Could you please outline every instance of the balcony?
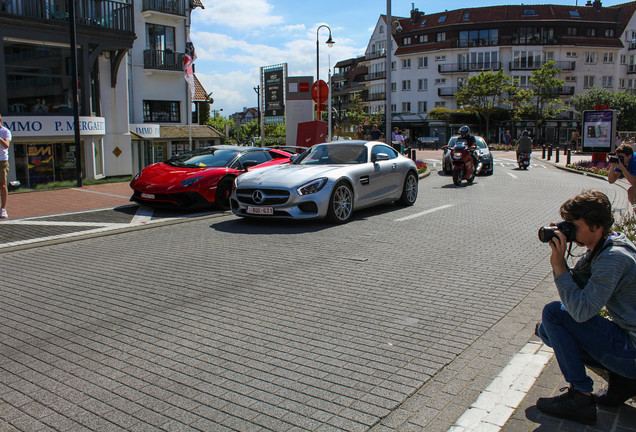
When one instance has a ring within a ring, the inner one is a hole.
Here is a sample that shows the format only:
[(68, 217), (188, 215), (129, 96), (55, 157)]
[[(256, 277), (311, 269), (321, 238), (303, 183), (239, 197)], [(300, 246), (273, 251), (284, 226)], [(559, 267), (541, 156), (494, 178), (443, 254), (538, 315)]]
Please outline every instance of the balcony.
[[(76, 16), (78, 25), (119, 31), (134, 32), (133, 15), (133, 4), (125, 1), (103, 0), (76, 0)], [(57, 0), (16, 0), (9, 2), (2, 2), (2, 14), (45, 20), (49, 22), (60, 22), (67, 26), (69, 14), (65, 1)]]
[(547, 93), (555, 95), (564, 96), (568, 96), (574, 95), (575, 87), (573, 86), (562, 86), (552, 89), (550, 89)]
[(380, 49), (382, 50), (373, 51), (368, 54), (365, 56), (365, 60), (371, 60), (386, 56), (386, 50), (384, 49)]
[(378, 71), (380, 72), (376, 72), (368, 74), (367, 73), (364, 77), (364, 80), (367, 81), (383, 79), (387, 78), (386, 77), (386, 72), (384, 71)]
[(143, 0), (142, 11), (152, 11), (175, 15), (184, 16), (186, 12), (184, 0)]
[(387, 99), (384, 92), (381, 93), (371, 93), (364, 95), (363, 96), (363, 101), (369, 102), (374, 101), (378, 101)]
[(440, 87), (442, 88), (438, 88), (438, 96), (443, 97), (453, 97), (457, 92), (459, 88), (457, 87)]
[(634, 39), (630, 41), (628, 46), (628, 50), (632, 50), (636, 49), (636, 39), (635, 41)]
[(501, 62), (489, 62), (485, 63), (454, 63), (442, 64), (438, 65), (438, 73), (454, 73), (484, 71), (492, 71), (501, 69)]
[(181, 53), (170, 50), (155, 50), (149, 49), (144, 51), (144, 69), (152, 69), (172, 71), (183, 71), (185, 53)]
[(636, 72), (636, 64), (634, 65), (627, 65), (627, 74), (635, 74)]
[[(522, 70), (520, 71), (534, 70), (538, 70), (545, 65), (548, 61), (539, 62), (530, 64), (527, 63), (523, 64), (520, 62), (509, 62), (509, 70), (511, 71)], [(554, 66), (556, 69), (560, 69), (563, 71), (571, 71), (575, 70), (576, 65), (576, 61), (557, 61)]]

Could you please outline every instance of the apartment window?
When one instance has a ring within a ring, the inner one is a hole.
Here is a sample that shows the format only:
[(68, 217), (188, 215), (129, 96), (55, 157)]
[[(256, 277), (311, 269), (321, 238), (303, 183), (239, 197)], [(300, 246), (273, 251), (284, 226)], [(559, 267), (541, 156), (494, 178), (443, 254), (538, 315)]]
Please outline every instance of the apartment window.
[(418, 68), (424, 68), (428, 67), (428, 57), (419, 57), (418, 60)]
[(484, 29), (480, 30), (460, 31), (459, 34), (459, 47), (485, 46), (490, 46), (498, 44), (498, 29)]
[(443, 15), (438, 18), (438, 23), (442, 23), (446, 21), (447, 17), (448, 16)]
[(384, 33), (384, 26), (380, 26), (379, 29), (379, 33), (382, 34)]
[(411, 112), (411, 103), (409, 102), (403, 102), (402, 105), (402, 112), (409, 113)]
[(392, 70), (396, 70), (396, 61), (392, 61), (391, 64), (391, 68)]
[(626, 88), (625, 85), (625, 79), (621, 78), (620, 80), (619, 78), (619, 88), (623, 88), (622, 89)]
[(418, 79), (418, 91), (426, 91), (428, 88), (428, 79)]
[(428, 35), (420, 35), (419, 38), (419, 42), (422, 43), (428, 42)]
[(171, 123), (176, 123), (180, 122), (180, 105), (179, 101), (167, 101), (145, 100), (143, 102), (143, 121), (146, 122)]
[(397, 112), (397, 105), (395, 104), (391, 104), (391, 112)]
[(528, 44), (549, 43), (553, 41), (554, 37), (554, 29), (551, 27), (522, 27), (513, 29), (513, 44)]
[(418, 104), (418, 110), (417, 112), (421, 114), (422, 113), (426, 113), (427, 111), (427, 102), (425, 101), (419, 101)]
[(584, 88), (590, 88), (594, 87), (594, 76), (586, 76), (588, 75), (584, 76)]
[(411, 37), (405, 37), (403, 40), (403, 44), (406, 45), (410, 45), (412, 40)]
[(568, 27), (567, 30), (567, 35), (572, 36), (576, 36), (577, 34), (577, 27)]
[(614, 63), (614, 53), (606, 53), (608, 52), (604, 53), (603, 60), (604, 63)]
[(446, 39), (446, 32), (438, 32), (436, 35), (436, 41), (438, 42), (445, 41)]
[(174, 51), (176, 50), (175, 35), (175, 28), (156, 24), (146, 24), (146, 48), (151, 50), (164, 51), (170, 50)]
[(570, 17), (573, 18), (580, 18), (580, 14), (579, 12), (574, 10), (570, 10), (569, 13)]
[(446, 79), (444, 78), (437, 78), (439, 79), (435, 79), (435, 85), (439, 85), (444, 84), (446, 83)]
[(516, 82), (516, 85), (521, 88), (526, 88), (528, 87), (530, 82), (529, 80), (530, 76), (520, 75), (515, 75), (511, 78), (513, 78), (513, 82)]
[(513, 51), (513, 67), (518, 68), (539, 68), (541, 65), (542, 54), (541, 51), (527, 51)]
[(586, 52), (585, 55), (585, 63), (588, 64), (596, 64), (596, 53), (594, 52)]
[(426, 23), (427, 20), (425, 19), (423, 19), (420, 25), (422, 27), (424, 27)]
[(402, 68), (405, 69), (411, 68), (411, 59), (409, 58), (404, 58), (406, 59), (402, 59)]
[(566, 57), (575, 58), (577, 57), (577, 53), (575, 52), (567, 52), (566, 55)]
[(393, 82), (391, 84), (391, 91), (394, 92), (396, 91), (396, 84), (397, 83)]
[(577, 80), (577, 77), (575, 76), (566, 76), (564, 80), (567, 82), (574, 82), (574, 84)]
[(470, 19), (470, 15), (467, 11), (465, 14), (464, 12), (463, 19), (465, 21), (466, 21)]
[(596, 29), (594, 28), (587, 28), (586, 32), (586, 36), (591, 37), (595, 37), (596, 35)]
[(435, 56), (435, 60), (436, 62), (445, 61), (446, 59), (446, 55), (437, 55), (439, 56)]
[(615, 29), (605, 29), (605, 37), (615, 37)]
[(411, 81), (409, 80), (403, 80), (402, 83), (402, 91), (410, 91), (411, 89)]
[(523, 16), (536, 16), (537, 14), (535, 10), (533, 9), (524, 9), (523, 12)]
[(627, 64), (626, 55), (621, 55), (620, 58), (620, 64), (624, 65)]
[(445, 107), (446, 103), (445, 101), (436, 101), (435, 103), (435, 107)]
[(603, 76), (602, 79), (602, 86), (605, 87), (612, 87), (613, 85), (613, 77), (611, 76)]

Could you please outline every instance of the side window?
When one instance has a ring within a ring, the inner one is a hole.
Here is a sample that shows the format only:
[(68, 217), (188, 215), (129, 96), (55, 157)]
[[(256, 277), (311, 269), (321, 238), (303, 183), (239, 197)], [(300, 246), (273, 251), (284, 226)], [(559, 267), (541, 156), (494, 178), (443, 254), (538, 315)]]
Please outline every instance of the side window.
[(249, 152), (239, 157), (242, 166), (246, 161), (256, 161), (258, 165), (266, 162), (270, 160), (270, 159), (269, 155), (262, 151), (252, 151), (254, 152)]
[(375, 157), (380, 153), (384, 153), (388, 155), (390, 159), (397, 158), (398, 155), (396, 151), (392, 148), (385, 145), (378, 145), (373, 147), (372, 152), (372, 160), (375, 160)]

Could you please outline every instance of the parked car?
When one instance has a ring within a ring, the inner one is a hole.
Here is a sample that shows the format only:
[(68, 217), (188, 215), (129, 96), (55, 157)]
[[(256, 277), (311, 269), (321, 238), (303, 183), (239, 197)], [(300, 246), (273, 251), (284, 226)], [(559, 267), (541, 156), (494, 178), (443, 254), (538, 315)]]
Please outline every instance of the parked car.
[(418, 192), (418, 177), (416, 165), (412, 160), (401, 155), (391, 147), (383, 143), (352, 140), (318, 144), (313, 146), (290, 164), (271, 167), (247, 173), (237, 177), (230, 201), (232, 211), (236, 216), (257, 218), (326, 219), (334, 223), (345, 223), (349, 221), (354, 210), (394, 201), (406, 206), (415, 204)]
[[(482, 165), (480, 175), (492, 175), (494, 171), (494, 164), (491, 149), (483, 138), (479, 136), (475, 136), (476, 151)], [(457, 135), (450, 138), (447, 145), (443, 149), (444, 152), (442, 158), (442, 169), (444, 174), (448, 175), (452, 175), (452, 164), (450, 152), (450, 149), (454, 147), (459, 136)]]
[(166, 161), (147, 166), (134, 177), (130, 184), (133, 190), (132, 201), (148, 206), (187, 209), (205, 207), (215, 207), (225, 210), (229, 209), (229, 198), (234, 180), (238, 176), (247, 171), (291, 162), (292, 152), (269, 148), (218, 145), (199, 149), (176, 156)]

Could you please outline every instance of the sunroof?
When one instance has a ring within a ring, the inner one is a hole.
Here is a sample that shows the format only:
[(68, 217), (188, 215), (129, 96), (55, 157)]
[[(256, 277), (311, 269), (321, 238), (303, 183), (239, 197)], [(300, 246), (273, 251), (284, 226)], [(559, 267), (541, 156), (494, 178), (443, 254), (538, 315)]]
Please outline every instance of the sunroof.
[(578, 18), (580, 17), (580, 13), (578, 11), (570, 10), (569, 13), (570, 17), (576, 18), (574, 17)]
[(441, 23), (446, 21), (447, 17), (448, 16), (440, 16), (438, 20), (438, 23)]

